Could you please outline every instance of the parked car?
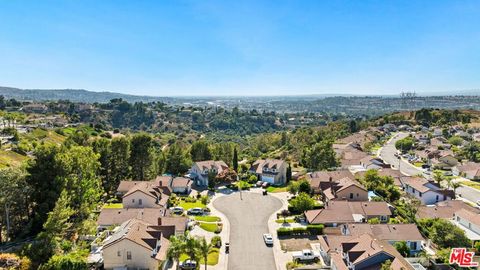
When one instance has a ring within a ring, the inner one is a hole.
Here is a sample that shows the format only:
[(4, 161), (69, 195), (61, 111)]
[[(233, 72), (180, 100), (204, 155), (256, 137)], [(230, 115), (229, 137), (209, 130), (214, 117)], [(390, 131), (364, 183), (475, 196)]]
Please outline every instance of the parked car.
[(477, 207), (480, 207), (480, 200), (478, 200), (476, 201)]
[(183, 207), (177, 206), (173, 207), (171, 207), (170, 210), (172, 213), (177, 214), (183, 214), (184, 210)]
[(263, 238), (266, 245), (273, 245), (273, 238), (271, 234), (263, 234)]
[(192, 208), (187, 211), (187, 214), (190, 215), (201, 215), (205, 212), (204, 211), (203, 209), (199, 207), (194, 207), (196, 208)]
[(267, 182), (263, 182), (262, 187), (262, 188), (266, 188), (270, 186), (271, 185)]
[(256, 183), (256, 187), (261, 187), (263, 183), (262, 181), (257, 181)]
[(293, 260), (298, 262), (299, 261), (318, 261), (320, 257), (320, 256), (319, 252), (307, 249), (304, 250), (295, 252), (292, 253)]
[(180, 268), (183, 269), (188, 269), (188, 270), (192, 269), (196, 269), (197, 265), (195, 261), (191, 260), (187, 260), (181, 263), (180, 264)]

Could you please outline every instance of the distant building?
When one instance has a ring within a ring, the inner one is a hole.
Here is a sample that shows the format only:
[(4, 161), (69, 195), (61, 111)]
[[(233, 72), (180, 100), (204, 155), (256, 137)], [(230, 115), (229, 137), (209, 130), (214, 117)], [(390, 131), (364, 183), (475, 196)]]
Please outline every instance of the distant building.
[(457, 166), (451, 170), (456, 175), (462, 176), (468, 179), (473, 180), (480, 180), (480, 163), (470, 162), (465, 163), (465, 164)]
[(23, 106), (21, 110), (26, 113), (45, 113), (48, 111), (48, 107), (46, 105), (42, 104), (32, 103), (33, 104), (28, 104)]
[(480, 214), (478, 213), (472, 212), (465, 209), (462, 209), (455, 212), (453, 222), (460, 228), (465, 231), (465, 235), (472, 241), (476, 241), (480, 240)]
[(264, 182), (267, 182), (273, 185), (284, 185), (286, 182), (286, 176), (287, 164), (285, 161), (277, 159), (268, 159), (264, 160), (258, 160), (254, 162), (249, 170), (249, 172), (257, 175), (258, 179)]

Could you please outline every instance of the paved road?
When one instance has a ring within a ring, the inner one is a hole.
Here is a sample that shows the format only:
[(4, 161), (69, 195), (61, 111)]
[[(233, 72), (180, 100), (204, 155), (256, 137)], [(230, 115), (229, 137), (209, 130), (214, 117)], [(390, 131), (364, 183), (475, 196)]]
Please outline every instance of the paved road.
[(465, 186), (461, 186), (456, 189), (456, 194), (461, 197), (468, 200), (473, 203), (476, 203), (479, 199), (480, 201), (480, 191), (477, 190), (473, 188)]
[(421, 174), (423, 173), (423, 170), (411, 164), (404, 160), (400, 160), (400, 164), (398, 158), (394, 156), (397, 151), (395, 147), (395, 143), (399, 140), (404, 138), (408, 136), (408, 133), (400, 132), (393, 138), (384, 145), (381, 150), (379, 155), (386, 163), (391, 164), (394, 168), (398, 169), (399, 165), (400, 165), (400, 171), (404, 174), (411, 176)]
[(219, 198), (213, 202), (215, 208), (225, 214), (230, 223), (230, 252), (228, 260), (228, 270), (276, 270), (274, 257), (272, 248), (265, 245), (262, 237), (263, 233), (268, 233), (268, 220), (271, 215), (282, 207), (281, 201), (273, 196), (264, 196), (258, 193), (246, 192), (242, 192), (242, 201), (239, 192)]

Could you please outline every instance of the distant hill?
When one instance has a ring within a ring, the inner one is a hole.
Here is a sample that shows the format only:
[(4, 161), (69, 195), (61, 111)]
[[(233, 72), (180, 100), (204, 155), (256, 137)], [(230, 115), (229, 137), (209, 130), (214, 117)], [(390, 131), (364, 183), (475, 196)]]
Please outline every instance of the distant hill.
[(145, 102), (160, 101), (166, 102), (172, 99), (171, 98), (165, 97), (140, 96), (109, 92), (97, 92), (80, 89), (60, 89), (56, 90), (22, 89), (7, 87), (0, 87), (0, 94), (9, 99), (14, 98), (18, 100), (41, 101), (46, 101), (69, 100), (73, 102), (79, 102), (92, 103), (96, 102), (103, 103), (109, 102), (111, 99), (120, 98), (129, 102), (136, 102), (141, 101)]

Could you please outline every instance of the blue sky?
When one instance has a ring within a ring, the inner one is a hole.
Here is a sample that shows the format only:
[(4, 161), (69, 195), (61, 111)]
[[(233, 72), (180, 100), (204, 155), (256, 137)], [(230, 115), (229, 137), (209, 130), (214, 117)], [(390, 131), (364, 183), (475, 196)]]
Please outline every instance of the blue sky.
[(439, 0), (417, 1), (302, 1), (216, 1), (202, 0), (194, 1), (90, 0), (74, 1), (0, 0), (0, 85), (24, 88), (81, 88), (96, 91), (109, 91), (160, 96), (199, 95), (281, 95), (333, 93), (354, 94), (394, 94), (404, 90), (424, 92), (480, 88), (480, 1), (443, 1)]

